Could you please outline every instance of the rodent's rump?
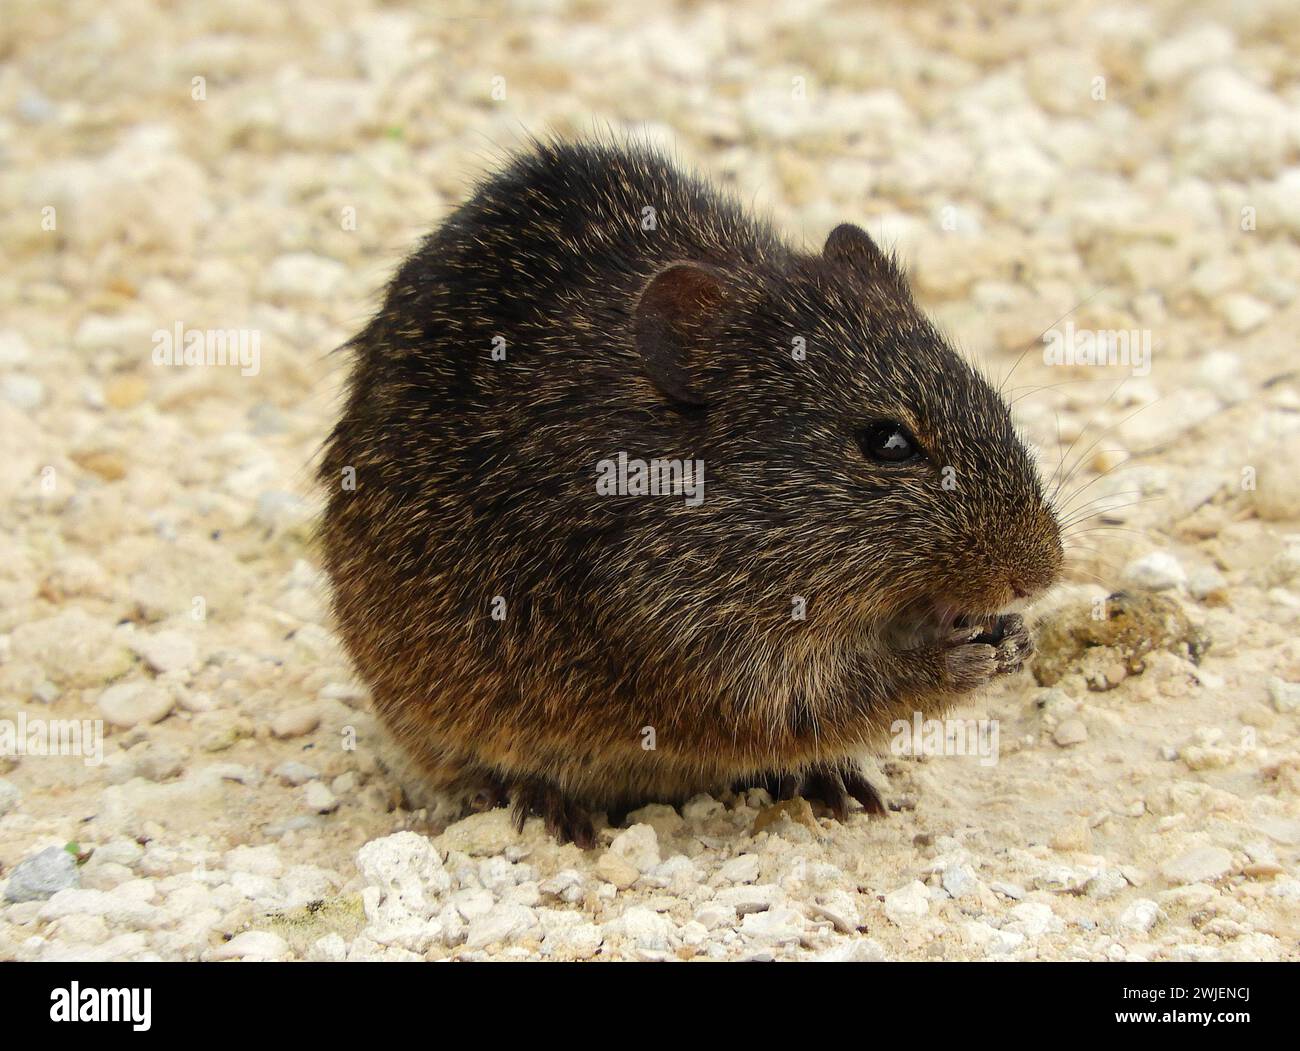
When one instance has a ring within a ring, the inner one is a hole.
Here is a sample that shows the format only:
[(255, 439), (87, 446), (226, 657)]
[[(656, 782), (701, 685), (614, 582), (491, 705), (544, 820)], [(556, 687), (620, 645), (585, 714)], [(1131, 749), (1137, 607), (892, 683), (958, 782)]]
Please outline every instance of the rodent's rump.
[(439, 787), (476, 789), (481, 801), (513, 796), (519, 816), (536, 810), (562, 835), (590, 839), (586, 810), (674, 800), (752, 778), (821, 797), (842, 815), (849, 795), (879, 805), (852, 762), (898, 719), (933, 710), (1021, 663), (1032, 645), (1019, 617), (998, 611), (1049, 586), (1062, 564), (1058, 523), (1002, 400), (917, 311), (901, 269), (856, 226), (837, 226), (819, 254), (797, 253), (735, 203), (645, 148), (540, 143), (488, 180), (399, 268), (379, 312), (351, 343), (355, 356), (346, 407), (326, 446), (320, 477), (330, 491), (322, 538), (339, 628), (383, 720)]

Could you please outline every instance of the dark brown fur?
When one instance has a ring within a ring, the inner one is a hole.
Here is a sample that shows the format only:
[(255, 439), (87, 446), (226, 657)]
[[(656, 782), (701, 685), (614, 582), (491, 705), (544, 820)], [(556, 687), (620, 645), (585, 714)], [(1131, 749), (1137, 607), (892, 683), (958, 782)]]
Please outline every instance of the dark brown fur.
[[(619, 808), (772, 777), (846, 812), (848, 795), (880, 808), (853, 761), (914, 710), (929, 714), (1022, 662), (1031, 645), (1020, 619), (996, 611), (1051, 584), (1062, 562), (1058, 525), (1000, 397), (919, 314), (899, 268), (856, 227), (837, 228), (821, 254), (797, 254), (734, 203), (645, 149), (555, 143), (536, 146), (486, 182), (399, 268), (380, 311), (357, 337), (347, 406), (327, 445), (320, 476), (331, 492), (322, 536), (340, 630), (384, 722), (437, 786), (513, 796), (520, 817), (539, 812), (558, 833), (589, 843), (588, 809)], [(705, 501), (690, 508), (680, 496), (597, 495), (595, 465), (624, 451), (635, 458), (703, 459)], [(927, 453), (919, 463), (880, 464), (863, 455), (855, 436), (875, 419), (905, 423)], [(505, 339), (505, 361), (491, 356), (496, 336)], [(796, 596), (806, 600), (806, 618), (792, 617)], [(356, 489), (339, 484), (351, 467)]]

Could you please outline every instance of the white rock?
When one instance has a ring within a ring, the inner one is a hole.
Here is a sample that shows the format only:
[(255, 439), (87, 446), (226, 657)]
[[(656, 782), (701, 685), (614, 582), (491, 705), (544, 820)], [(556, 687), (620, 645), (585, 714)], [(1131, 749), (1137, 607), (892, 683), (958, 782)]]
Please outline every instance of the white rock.
[(314, 962), (342, 962), (346, 960), (347, 954), (347, 945), (343, 938), (337, 932), (332, 932), (314, 941), (307, 953), (307, 960)]
[(273, 297), (319, 300), (327, 297), (341, 284), (347, 273), (346, 267), (340, 262), (311, 253), (301, 252), (279, 256), (271, 262), (262, 279), (262, 292)]
[(610, 846), (610, 853), (622, 858), (641, 872), (647, 872), (660, 864), (661, 860), (656, 832), (653, 827), (647, 824), (637, 824), (617, 834)]
[(490, 891), (480, 888), (468, 888), (457, 892), (451, 896), (450, 901), (456, 908), (460, 915), (467, 921), (472, 921), (489, 913), (496, 903), (493, 895)]
[(171, 692), (157, 684), (148, 682), (132, 681), (111, 686), (100, 694), (98, 705), (105, 720), (117, 727), (127, 729), (137, 726), (158, 723), (167, 717), (175, 707), (175, 699)]
[(1083, 721), (1077, 718), (1070, 718), (1059, 723), (1053, 732), (1053, 739), (1058, 746), (1067, 747), (1083, 743), (1088, 739), (1087, 727)]
[(1058, 165), (1031, 141), (995, 141), (987, 148), (976, 169), (975, 180), (981, 195), (991, 208), (1009, 218), (1018, 218), (1036, 215), (1059, 179)]
[(1006, 926), (1008, 930), (1017, 931), (1030, 938), (1040, 936), (1059, 924), (1050, 906), (1044, 903), (1034, 902), (1023, 902), (1012, 907), (1010, 911), (1011, 919)]
[(144, 855), (144, 850), (135, 840), (124, 837), (120, 837), (111, 840), (95, 849), (90, 863), (110, 862), (127, 866), (135, 865)]
[(310, 733), (319, 726), (321, 719), (320, 711), (317, 705), (310, 704), (291, 708), (277, 714), (271, 721), (271, 731), (274, 736), (281, 739), (287, 739), (304, 735)]
[(608, 934), (612, 925), (615, 932), (626, 938), (639, 948), (657, 950), (667, 950), (670, 946), (670, 937), (674, 927), (667, 918), (648, 908), (636, 906), (629, 909), (617, 920), (605, 927)]
[(576, 870), (568, 869), (559, 871), (539, 884), (539, 889), (542, 894), (556, 897), (571, 903), (575, 903), (582, 900), (582, 888), (584, 880), (582, 874)]
[(304, 788), (304, 801), (308, 810), (316, 813), (325, 814), (331, 813), (338, 808), (339, 802), (329, 787), (319, 781), (309, 781)]
[(518, 842), (519, 834), (515, 832), (510, 809), (502, 807), (471, 815), (449, 826), (439, 838), (440, 843), (444, 848), (473, 856), (487, 856), (501, 854), (509, 846)]
[(992, 891), (1010, 899), (1019, 901), (1023, 899), (1025, 895), (1025, 890), (1020, 885), (1003, 881), (994, 881), (989, 884)]
[(1179, 560), (1172, 553), (1165, 551), (1154, 551), (1130, 562), (1124, 569), (1123, 576), (1126, 583), (1133, 587), (1153, 591), (1159, 591), (1184, 586), (1188, 577)]
[(1294, 584), (1300, 584), (1300, 535), (1290, 534), (1284, 538), (1284, 546), (1268, 563), (1263, 572), (1262, 577), (1271, 587), (1286, 588)]
[(977, 884), (974, 874), (968, 866), (959, 864), (946, 866), (942, 873), (941, 882), (944, 889), (953, 899), (964, 897), (975, 892)]
[[(1189, 280), (1190, 287), (1205, 299), (1211, 300), (1230, 292), (1241, 284), (1246, 278), (1245, 267), (1239, 259), (1233, 256), (1219, 256), (1207, 257), (1195, 267)], [(1214, 352), (1224, 358), (1236, 358), (1240, 369), (1240, 359), (1235, 355), (1225, 352)], [(1198, 375), (1205, 379), (1204, 366), (1198, 366)]]
[(549, 955), (560, 955), (566, 958), (579, 959), (589, 959), (595, 955), (603, 943), (604, 935), (600, 927), (591, 923), (580, 923), (553, 930), (545, 937), (543, 944), (543, 952)]
[(1146, 54), (1143, 65), (1145, 74), (1154, 82), (1165, 85), (1181, 80), (1193, 73), (1226, 60), (1232, 55), (1235, 45), (1231, 32), (1219, 25), (1205, 22), (1184, 31), (1168, 39), (1156, 42)]
[(504, 857), (492, 857), (481, 860), (478, 869), (478, 877), (483, 886), (499, 894), (503, 893), (532, 878), (533, 873), (531, 867), (523, 864), (513, 864)]
[[(440, 921), (436, 918), (423, 919), (413, 914), (396, 911), (386, 914), (379, 904), (380, 893), (378, 888), (371, 886), (362, 890), (362, 902), (368, 917), (374, 917), (358, 938), (358, 942), (366, 940), (390, 950), (402, 950), (416, 955), (402, 958), (416, 958), (444, 940), (444, 932)], [(388, 953), (383, 953), (384, 958), (394, 958)]]
[(700, 882), (700, 873), (694, 863), (684, 855), (679, 854), (666, 859), (647, 874), (647, 884), (669, 888), (678, 894), (686, 894)]
[(699, 824), (724, 813), (726, 809), (724, 805), (707, 794), (701, 794), (694, 797), (682, 806), (681, 811), (684, 819), (693, 824)]
[(241, 845), (227, 851), (224, 857), (224, 867), (231, 872), (243, 872), (270, 877), (280, 876), (284, 870), (276, 845), (255, 846)]
[(46, 395), (45, 384), (37, 378), (21, 374), (11, 374), (0, 377), (0, 397), (19, 410), (26, 411), (34, 410), (44, 403)]
[(1087, 897), (1099, 900), (1109, 899), (1123, 890), (1128, 886), (1128, 882), (1120, 870), (1108, 867), (1088, 881), (1083, 891)]
[(247, 872), (235, 872), (230, 875), (229, 884), (241, 896), (263, 908), (277, 907), (283, 904), (283, 895), (277, 881), (270, 877)]
[[(215, 207), (204, 170), (179, 150), (175, 129), (159, 123), (137, 123), (119, 135), (111, 151), (90, 161), (82, 158), (41, 167), (35, 173), (35, 183), (45, 191), (42, 199), (57, 207), (59, 233), (82, 251), (92, 251), (103, 245), (128, 242), (162, 251), (182, 254), (195, 251), (196, 231), (211, 219)], [(148, 333), (158, 326), (157, 315), (144, 334), (145, 342), (132, 345), (148, 347)], [(112, 199), (114, 207), (106, 210), (99, 202)]]
[(368, 842), (357, 853), (357, 868), (364, 880), (380, 890), (380, 908), (386, 914), (408, 914), (423, 918), (431, 918), (439, 908), (438, 898), (451, 890), (451, 880), (437, 851), (427, 839), (413, 832), (406, 831)]
[(448, 901), (437, 914), (436, 921), (442, 929), (442, 942), (449, 947), (463, 944), (468, 931), (468, 923), (452, 903)]
[(24, 365), (32, 359), (32, 351), (29, 343), (22, 333), (13, 329), (0, 330), (0, 368), (8, 368)]
[(399, 945), (379, 942), (364, 931), (350, 943), (346, 962), (422, 962), (423, 956), (420, 952), (409, 950)]
[(803, 933), (805, 925), (803, 914), (793, 907), (781, 906), (761, 912), (747, 914), (742, 918), (741, 933), (746, 937), (774, 945), (793, 945), (798, 943)]
[(1292, 167), (1281, 172), (1277, 178), (1264, 187), (1264, 207), (1259, 210), (1275, 217), (1278, 223), (1293, 234), (1300, 234), (1300, 168)]
[(249, 930), (238, 934), (228, 942), (211, 951), (210, 958), (217, 961), (236, 959), (281, 960), (289, 955), (289, 947), (285, 940), (277, 934), (267, 931)]
[(43, 667), (48, 678), (58, 686), (80, 688), (99, 687), (123, 674), (132, 666), (132, 657), (109, 625), (77, 608), (69, 608), (54, 616), (17, 625), (11, 633), (12, 658), (16, 661), (28, 661)]
[(1273, 311), (1269, 304), (1253, 296), (1243, 293), (1226, 295), (1219, 304), (1219, 309), (1229, 329), (1236, 334), (1244, 334), (1257, 328), (1269, 319)]
[(154, 634), (138, 636), (132, 642), (133, 647), (156, 672), (163, 673), (188, 669), (196, 663), (198, 655), (197, 647), (192, 638), (178, 631), (162, 631)]
[(632, 887), (640, 877), (640, 873), (636, 866), (627, 861), (624, 857), (610, 851), (603, 854), (598, 860), (595, 866), (595, 872), (597, 876), (621, 890)]
[(1171, 883), (1178, 885), (1212, 881), (1222, 878), (1232, 872), (1233, 862), (1231, 853), (1223, 847), (1204, 846), (1192, 849), (1162, 865), (1160, 871), (1162, 876)]
[(1159, 905), (1151, 899), (1140, 898), (1129, 904), (1120, 914), (1117, 921), (1122, 928), (1140, 933), (1146, 933), (1152, 928), (1159, 914)]
[(540, 907), (535, 910), (542, 932), (546, 934), (558, 929), (570, 927), (584, 922), (584, 914), (580, 911), (559, 909), (548, 907)]
[(653, 827), (660, 841), (667, 839), (676, 834), (686, 822), (674, 807), (663, 804), (649, 804), (627, 814), (627, 821), (630, 825), (645, 824)]
[(1227, 582), (1223, 574), (1213, 567), (1199, 567), (1189, 574), (1187, 587), (1190, 593), (1198, 599), (1203, 599), (1214, 592), (1221, 590), (1227, 586)]
[(886, 960), (886, 955), (882, 946), (873, 939), (865, 937), (844, 938), (835, 946), (818, 954), (814, 959), (818, 962), (882, 962)]
[(887, 894), (884, 900), (884, 910), (888, 918), (897, 925), (905, 926), (917, 923), (929, 914), (929, 896), (925, 885), (915, 880), (910, 883)]
[(5, 892), (5, 901), (15, 903), (43, 901), (68, 888), (76, 888), (79, 883), (79, 871), (74, 857), (68, 850), (57, 846), (51, 846), (19, 862), (9, 874)]
[[(1276, 677), (1270, 677), (1267, 687), (1269, 695), (1274, 707), (1278, 712), (1285, 713), (1292, 712), (1300, 709), (1300, 683), (1291, 683)], [(0, 814), (4, 811), (0, 806)]]
[(273, 773), (283, 784), (293, 787), (299, 786), (320, 777), (319, 772), (306, 764), (295, 761), (287, 761), (276, 766)]
[(760, 860), (757, 854), (743, 854), (729, 860), (721, 866), (718, 873), (721, 879), (729, 883), (749, 884), (756, 881), (760, 872)]
[(101, 916), (110, 921), (140, 927), (150, 927), (157, 922), (161, 914), (158, 908), (141, 900), (138, 894), (132, 892), (132, 880), (110, 891), (73, 888), (60, 891), (51, 897), (39, 911), (42, 920), (54, 920), (79, 913)]
[(1252, 502), (1260, 518), (1266, 521), (1300, 521), (1300, 470), (1295, 469), (1300, 460), (1300, 429), (1270, 444), (1251, 450), (1251, 465), (1256, 468), (1255, 488), (1251, 494)]
[(293, 71), (281, 77), (276, 85), (275, 100), (279, 110), (278, 126), (292, 142), (318, 146), (351, 142), (375, 119), (377, 102), (377, 87), (368, 81), (337, 78), (302, 77)]
[(1240, 356), (1226, 351), (1214, 351), (1205, 355), (1197, 367), (1197, 376), (1202, 385), (1213, 392), (1226, 403), (1235, 404), (1250, 396), (1252, 388)]
[(781, 888), (774, 884), (743, 886), (728, 888), (719, 891), (712, 900), (715, 904), (724, 908), (730, 908), (740, 915), (766, 910), (778, 902), (782, 896)]
[(465, 944), (469, 949), (484, 948), (493, 944), (510, 942), (527, 934), (539, 924), (534, 910), (520, 905), (498, 904), (488, 913), (478, 917), (469, 923)]
[(723, 926), (734, 926), (738, 920), (737, 910), (733, 907), (719, 903), (709, 903), (697, 910), (693, 919), (709, 931)]
[(830, 920), (836, 929), (843, 933), (854, 933), (861, 924), (860, 910), (853, 895), (842, 889), (834, 889), (817, 896), (816, 900), (806, 905), (811, 914)]
[(21, 798), (22, 794), (15, 784), (5, 779), (0, 779), (0, 818), (16, 807)]
[(1014, 930), (1001, 930), (981, 921), (970, 921), (963, 925), (962, 932), (963, 940), (991, 955), (1003, 955), (1013, 952), (1025, 943), (1025, 934)]
[(1116, 428), (1125, 448), (1141, 453), (1167, 444), (1215, 414), (1221, 405), (1218, 397), (1209, 391), (1193, 388), (1180, 388), (1171, 392), (1160, 400), (1152, 402), (1123, 420)]
[(357, 854), (357, 869), (368, 885), (362, 892), (362, 900), (369, 923), (363, 934), (378, 945), (401, 949), (419, 954), (444, 938), (442, 923), (434, 917), (443, 905), (438, 897), (450, 891), (451, 881), (437, 852), (427, 839), (412, 832), (401, 832), (365, 844)]

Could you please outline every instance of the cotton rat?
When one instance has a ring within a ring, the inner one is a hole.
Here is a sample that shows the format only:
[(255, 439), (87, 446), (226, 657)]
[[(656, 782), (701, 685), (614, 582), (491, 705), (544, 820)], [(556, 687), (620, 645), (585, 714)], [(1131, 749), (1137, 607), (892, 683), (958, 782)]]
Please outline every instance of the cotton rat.
[(1063, 561), (1058, 523), (1003, 401), (920, 314), (897, 263), (856, 225), (837, 226), (818, 255), (796, 251), (732, 200), (645, 147), (556, 141), (535, 144), (485, 181), (397, 271), (379, 312), (349, 344), (355, 355), (345, 410), (326, 444), (320, 475), (330, 492), (322, 537), (338, 625), (382, 720), (437, 788), (474, 794), (480, 806), (512, 800), (517, 821), (536, 813), (559, 838), (592, 844), (591, 814), (755, 782), (824, 801), (842, 820), (852, 797), (873, 812), (885, 809), (855, 760), (916, 710), (927, 716), (1022, 663), (1033, 647), (1021, 617), (998, 611), (1051, 585)]

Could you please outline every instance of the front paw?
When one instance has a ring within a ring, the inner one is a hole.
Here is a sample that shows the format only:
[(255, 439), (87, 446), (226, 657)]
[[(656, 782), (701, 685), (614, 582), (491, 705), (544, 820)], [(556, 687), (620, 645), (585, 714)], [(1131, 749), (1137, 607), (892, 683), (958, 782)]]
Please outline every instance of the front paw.
[(968, 631), (955, 633), (940, 654), (941, 683), (944, 690), (953, 693), (967, 693), (981, 688), (989, 683), (1000, 670), (998, 647), (983, 641), (975, 641)]
[(989, 631), (980, 634), (972, 641), (994, 647), (996, 651), (997, 674), (1011, 674), (1021, 669), (1034, 652), (1033, 639), (1022, 617), (1018, 613), (999, 616)]

